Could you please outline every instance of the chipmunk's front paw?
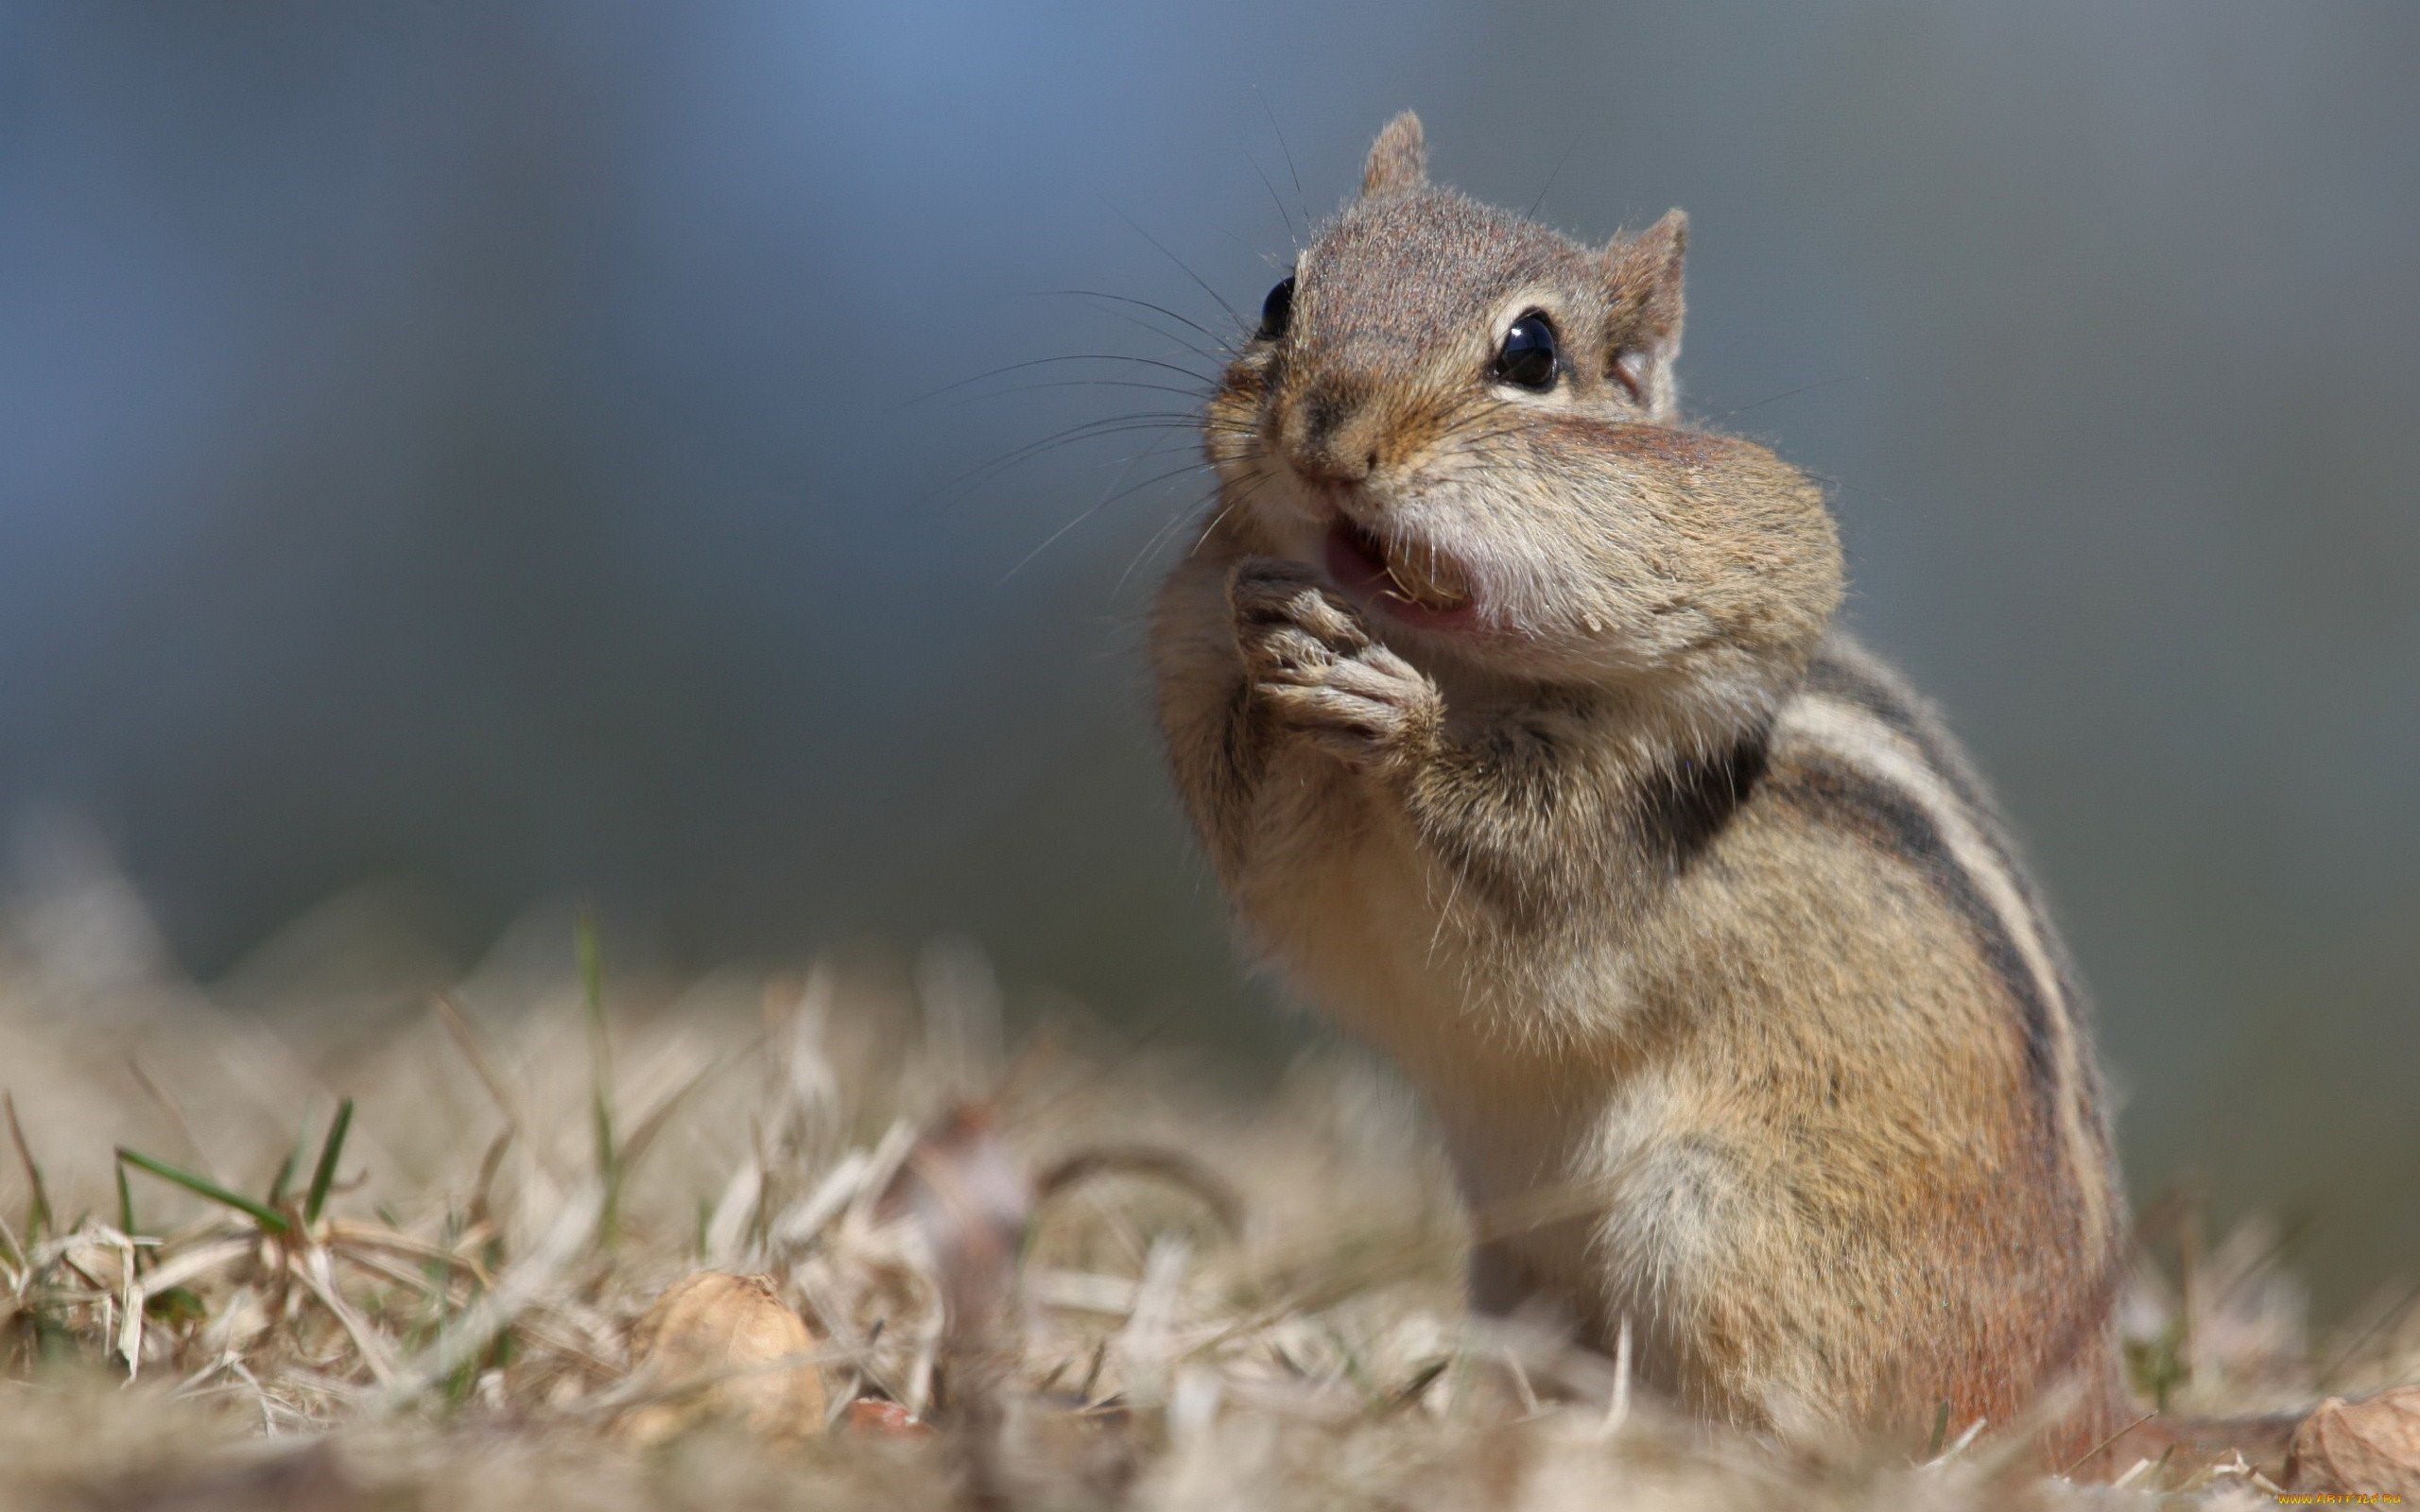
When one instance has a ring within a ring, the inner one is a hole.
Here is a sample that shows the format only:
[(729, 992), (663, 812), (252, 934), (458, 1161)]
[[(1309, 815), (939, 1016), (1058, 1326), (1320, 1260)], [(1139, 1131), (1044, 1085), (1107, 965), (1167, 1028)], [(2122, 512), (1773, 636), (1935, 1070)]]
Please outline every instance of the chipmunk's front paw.
[(1332, 597), (1306, 568), (1264, 558), (1237, 565), (1228, 584), (1237, 640), (1253, 697), (1281, 724), (1344, 759), (1358, 764), (1384, 764), (1414, 757), (1434, 744), (1443, 721), (1443, 702), (1434, 683), (1397, 654), (1370, 637), (1357, 610)]

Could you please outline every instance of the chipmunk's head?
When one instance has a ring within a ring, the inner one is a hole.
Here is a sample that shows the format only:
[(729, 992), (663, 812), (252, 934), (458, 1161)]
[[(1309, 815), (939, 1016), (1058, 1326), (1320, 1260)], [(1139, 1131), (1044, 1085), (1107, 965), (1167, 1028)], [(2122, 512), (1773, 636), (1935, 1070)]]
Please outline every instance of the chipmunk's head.
[(1673, 368), (1681, 340), (1685, 219), (1677, 210), (1642, 233), (1595, 249), (1426, 182), (1421, 124), (1408, 112), (1386, 127), (1368, 158), (1360, 198), (1321, 232), (1266, 300), (1261, 318), (1208, 405), (1207, 447), (1222, 481), (1220, 505), (1260, 548), (1317, 565), (1369, 610), (1375, 629), (1401, 647), (1544, 680), (1638, 683), (1743, 679), (1742, 696), (1796, 672), (1838, 603), (1841, 569), (1836, 533), (1817, 487), (1758, 446), (1679, 426)]

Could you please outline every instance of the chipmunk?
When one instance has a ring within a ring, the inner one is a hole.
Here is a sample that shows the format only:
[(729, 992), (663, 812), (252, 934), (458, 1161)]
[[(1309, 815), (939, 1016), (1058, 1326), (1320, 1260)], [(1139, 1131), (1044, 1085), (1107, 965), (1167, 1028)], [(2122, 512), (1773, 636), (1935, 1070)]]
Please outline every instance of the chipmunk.
[[(1629, 1331), (1640, 1377), (1703, 1416), (1787, 1435), (1830, 1428), (2006, 1427), (2055, 1413), (2045, 1452), (2085, 1453), (2128, 1421), (2110, 1306), (2128, 1244), (2100, 1074), (2068, 955), (1979, 779), (1929, 708), (1836, 626), (1843, 558), (1822, 489), (1765, 448), (1683, 421), (1673, 375), (1683, 330), (1684, 215), (1595, 248), (1427, 182), (1421, 123), (1406, 112), (1375, 140), (1357, 199), (1315, 235), (1218, 383), (1203, 423), (1218, 495), (1157, 600), (1151, 639), (1159, 714), (1176, 783), (1249, 941), (1307, 999), (1397, 1064), (1431, 1109), (1481, 1231), (1470, 1270), (1478, 1307), (1550, 1301), (1602, 1349)], [(1490, 1226), (1530, 1201), (1543, 1220)]]

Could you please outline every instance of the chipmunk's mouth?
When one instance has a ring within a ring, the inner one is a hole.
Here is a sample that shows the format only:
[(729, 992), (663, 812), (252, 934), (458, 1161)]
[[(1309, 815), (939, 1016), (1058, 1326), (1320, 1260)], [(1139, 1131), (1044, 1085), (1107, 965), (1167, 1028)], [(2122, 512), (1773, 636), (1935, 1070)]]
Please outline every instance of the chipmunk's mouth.
[(1350, 596), (1375, 606), (1409, 625), (1421, 627), (1446, 629), (1465, 627), (1477, 620), (1475, 594), (1458, 563), (1423, 543), (1387, 541), (1340, 513), (1329, 529), (1323, 547), (1323, 566)]

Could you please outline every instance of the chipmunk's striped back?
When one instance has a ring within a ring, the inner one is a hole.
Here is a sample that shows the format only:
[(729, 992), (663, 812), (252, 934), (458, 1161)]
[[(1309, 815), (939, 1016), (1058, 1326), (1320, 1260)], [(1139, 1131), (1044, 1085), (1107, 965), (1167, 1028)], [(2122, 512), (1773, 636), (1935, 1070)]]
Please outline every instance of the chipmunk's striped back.
[(2072, 1191), (2091, 1251), (2104, 1254), (2120, 1226), (2111, 1187), (2112, 1153), (2101, 1079), (2090, 1045), (2088, 1009), (2067, 952), (2001, 817), (1971, 765), (1932, 710), (1895, 673), (1842, 635), (1829, 636), (1779, 721), (1775, 794), (1822, 822), (1844, 826), (1907, 860), (1969, 930), (2000, 984), (2024, 1040), (2027, 1066), (2037, 1098), (2045, 1161)]
[[(2080, 1452), (2114, 1428), (2120, 1400), (2108, 1318), (2123, 1256), (2124, 1217), (2087, 1011), (2065, 946), (1982, 783), (1932, 711), (1890, 670), (1837, 633), (1826, 640), (1773, 721), (1760, 775), (1708, 854), (1732, 857), (1736, 907), (1772, 883), (1737, 884), (1752, 869), (1773, 876), (1772, 837), (1778, 837), (1782, 896), (1839, 916), (1872, 943), (1824, 955), (1835, 980), (1772, 1002), (1776, 1018), (1750, 1033), (1793, 1040), (1792, 1020), (1855, 1023), (1867, 1075), (1887, 1083), (1821, 1108), (1806, 1091), (1777, 1094), (1754, 1122), (1806, 1129), (1815, 1154), (1771, 1143), (1746, 1162), (1773, 1190), (1799, 1193), (1798, 1244), (1841, 1267), (1858, 1246), (1840, 1230), (1873, 1225), (1902, 1251), (1899, 1270), (1839, 1287), (1866, 1296), (1914, 1290), (1901, 1313), (1874, 1315), (1854, 1380), (1862, 1416), (1907, 1417), (1928, 1399), (1950, 1403), (1961, 1419), (2004, 1422), (2036, 1408), (2054, 1385), (2080, 1394), (2049, 1438), (2062, 1453)], [(1784, 1084), (1773, 1051), (1753, 1043), (1732, 1049), (1722, 1086)], [(1721, 980), (1722, 931), (1704, 943), (1674, 944), (1682, 982)], [(1738, 1328), (1784, 1333), (1788, 1320), (1752, 1316)], [(1769, 1363), (1764, 1375), (1787, 1383), (1794, 1372)], [(1901, 877), (1896, 903), (1877, 879)]]

